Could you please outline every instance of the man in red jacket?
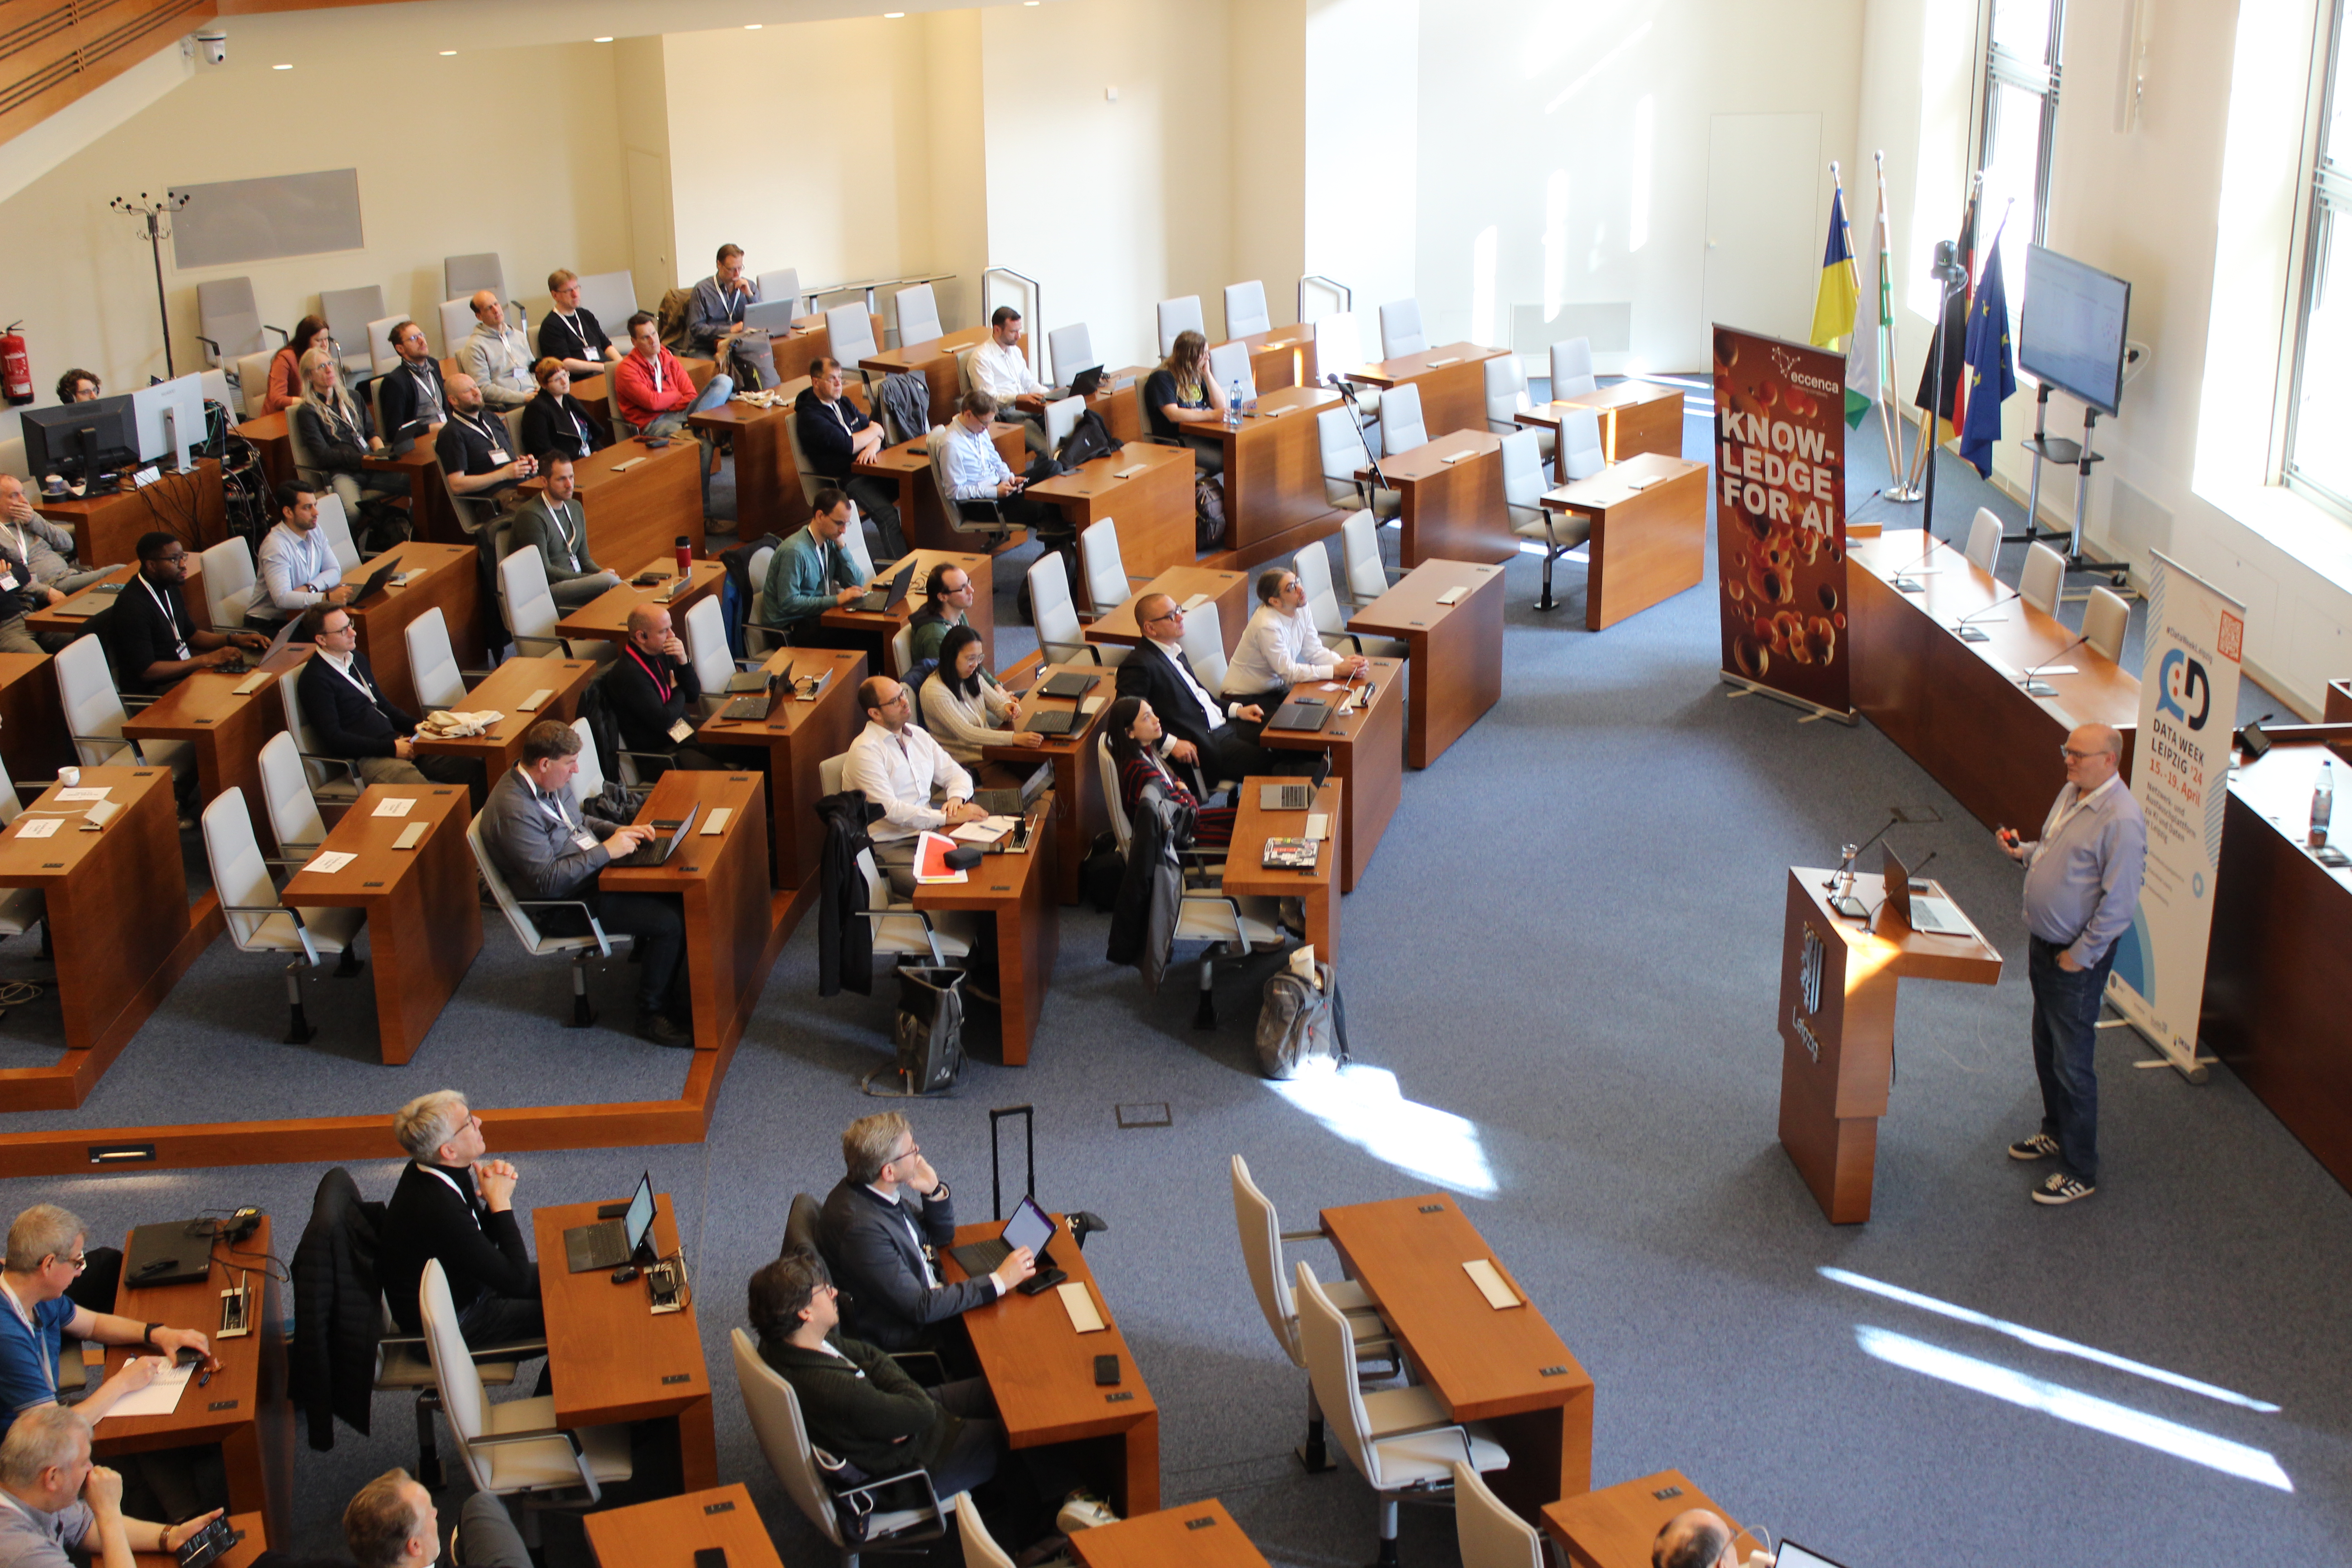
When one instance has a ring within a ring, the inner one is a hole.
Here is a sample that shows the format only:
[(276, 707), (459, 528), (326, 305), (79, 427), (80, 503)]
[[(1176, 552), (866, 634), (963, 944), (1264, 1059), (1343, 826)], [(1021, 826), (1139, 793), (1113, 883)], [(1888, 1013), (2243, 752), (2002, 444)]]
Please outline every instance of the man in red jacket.
[[(636, 426), (643, 437), (669, 437), (684, 427), (690, 413), (720, 405), (733, 396), (733, 381), (724, 374), (714, 374), (698, 395), (680, 360), (658, 340), (655, 317), (640, 310), (627, 321), (632, 350), (613, 371), (621, 418)], [(704, 511), (708, 515), (711, 447), (708, 437), (698, 437), (703, 447), (700, 469)]]

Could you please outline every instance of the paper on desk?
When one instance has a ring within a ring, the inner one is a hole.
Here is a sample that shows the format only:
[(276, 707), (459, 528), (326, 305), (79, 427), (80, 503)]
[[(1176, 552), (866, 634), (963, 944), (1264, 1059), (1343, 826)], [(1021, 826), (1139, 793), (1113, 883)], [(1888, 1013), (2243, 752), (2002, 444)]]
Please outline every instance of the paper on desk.
[(414, 797), (388, 797), (378, 802), (372, 815), (380, 817), (400, 817), (407, 816), (415, 805)]
[(1482, 1258), (1465, 1262), (1462, 1266), (1495, 1310), (1505, 1310), (1520, 1306), (1522, 1302), (1516, 1292), (1489, 1260)]
[(29, 818), (20, 818), (21, 826), (17, 836), (21, 838), (43, 838), (55, 836), (61, 825), (62, 819), (55, 817)]
[(159, 1372), (148, 1385), (120, 1399), (100, 1419), (120, 1416), (167, 1415), (173, 1413), (194, 1369), (193, 1365), (174, 1365)]
[(56, 797), (59, 802), (80, 802), (103, 801), (109, 798), (111, 786), (81, 786), (60, 789)]
[(2071, 675), (2079, 673), (2078, 667), (2071, 664), (2053, 664), (2034, 668), (2032, 673), (2037, 677), (2058, 675)]
[(1100, 696), (1091, 696), (1082, 700), (1079, 705), (1081, 714), (1089, 717), (1101, 710), (1105, 706), (1108, 700)]
[(950, 837), (961, 841), (973, 843), (984, 843), (992, 842), (1008, 832), (1015, 826), (1018, 819), (1011, 816), (992, 816), (975, 822), (966, 824), (955, 829)]
[(1108, 1327), (1095, 1305), (1087, 1288), (1083, 1282), (1072, 1281), (1055, 1286), (1076, 1332), (1082, 1334), (1105, 1331)]
[(356, 858), (353, 854), (343, 852), (322, 852), (301, 868), (324, 874), (338, 871), (351, 864)]

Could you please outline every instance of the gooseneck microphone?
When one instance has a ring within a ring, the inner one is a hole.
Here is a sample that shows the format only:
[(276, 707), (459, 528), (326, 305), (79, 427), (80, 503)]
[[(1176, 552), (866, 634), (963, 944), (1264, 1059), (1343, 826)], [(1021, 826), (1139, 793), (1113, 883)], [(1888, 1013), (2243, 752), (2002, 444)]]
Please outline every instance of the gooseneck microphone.
[(2055, 689), (2039, 681), (2036, 678), (2044, 670), (2051, 668), (2074, 650), (2088, 642), (2089, 638), (2087, 634), (2076, 638), (2057, 655), (2026, 670), (2020, 678), (2021, 684), (2029, 695), (2045, 697), (2056, 695)]

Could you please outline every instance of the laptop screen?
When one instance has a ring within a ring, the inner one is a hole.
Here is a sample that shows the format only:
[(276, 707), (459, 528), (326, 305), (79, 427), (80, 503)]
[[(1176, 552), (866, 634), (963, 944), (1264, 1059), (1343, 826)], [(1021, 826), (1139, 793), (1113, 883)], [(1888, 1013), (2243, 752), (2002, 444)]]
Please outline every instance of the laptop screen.
[(1842, 1568), (1841, 1564), (1784, 1538), (1775, 1556), (1776, 1568)]
[(656, 1213), (656, 1200), (648, 1171), (642, 1175), (640, 1184), (633, 1195), (624, 1219), (625, 1239), (631, 1256), (635, 1257), (646, 1247)]
[(1906, 926), (1911, 924), (1910, 879), (1908, 869), (1890, 844), (1882, 844), (1883, 866), (1885, 886), (1885, 899)]
[(1001, 1237), (1009, 1247), (1028, 1248), (1033, 1254), (1041, 1252), (1055, 1233), (1055, 1222), (1031, 1198), (1024, 1196), (1001, 1234)]

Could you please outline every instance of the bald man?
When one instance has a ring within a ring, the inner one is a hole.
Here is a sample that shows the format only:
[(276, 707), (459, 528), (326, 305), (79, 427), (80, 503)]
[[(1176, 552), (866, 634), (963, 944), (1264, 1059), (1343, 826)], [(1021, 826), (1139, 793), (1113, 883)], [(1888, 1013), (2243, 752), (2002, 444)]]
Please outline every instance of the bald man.
[(452, 492), (465, 503), (487, 509), (467, 521), (481, 522), (520, 482), (538, 472), (533, 459), (514, 450), (516, 444), (502, 418), (486, 409), (480, 386), (470, 374), (460, 373), (448, 378), (446, 387), (448, 417), (436, 439), (436, 451)]
[(2031, 1191), (2035, 1203), (2059, 1206), (2093, 1194), (2097, 1181), (2095, 1028), (2117, 942), (2132, 923), (2143, 874), (2147, 835), (2139, 805), (2119, 777), (2122, 738), (2111, 726), (2089, 723), (2069, 732), (2063, 748), (2066, 780), (2034, 841), (2026, 841), (2008, 826), (1996, 829), (2003, 851), (2026, 867), (2022, 902), (2030, 939), (2028, 976), (2033, 1000), (2031, 1042), (2045, 1113), (2039, 1131), (2010, 1145), (2009, 1156), (2022, 1163), (2055, 1159), (2058, 1167)]
[(626, 621), (627, 638), (604, 681), (606, 702), (616, 721), (623, 749), (656, 755), (635, 759), (641, 777), (650, 779), (671, 767), (717, 772), (731, 765), (690, 744), (700, 718), (701, 689), (686, 647), (675, 631), (669, 609), (648, 600), (633, 607)]
[(485, 402), (494, 409), (520, 408), (531, 402), (537, 392), (529, 344), (521, 331), (506, 323), (503, 307), (492, 290), (477, 291), (470, 302), (477, 324), (456, 356), (478, 385)]
[[(1739, 1532), (1718, 1514), (1707, 1510), (1696, 1508), (1681, 1511), (1667, 1521), (1654, 1540), (1651, 1554), (1652, 1568), (1742, 1568), (1733, 1544)], [(1754, 1555), (1769, 1565), (1771, 1557), (1759, 1552)]]

